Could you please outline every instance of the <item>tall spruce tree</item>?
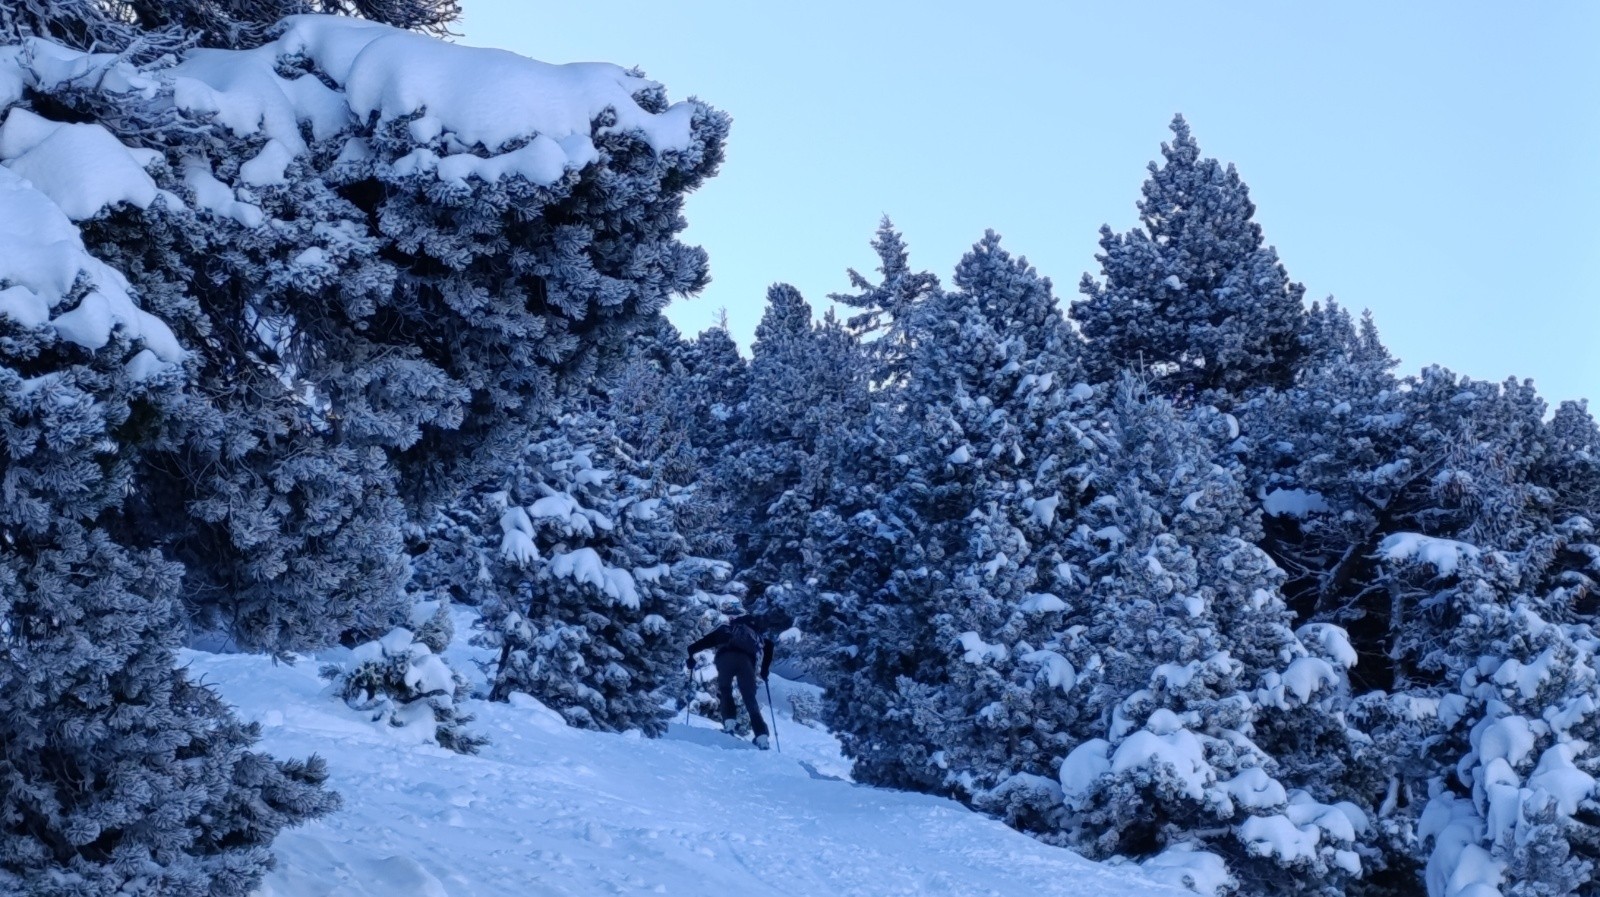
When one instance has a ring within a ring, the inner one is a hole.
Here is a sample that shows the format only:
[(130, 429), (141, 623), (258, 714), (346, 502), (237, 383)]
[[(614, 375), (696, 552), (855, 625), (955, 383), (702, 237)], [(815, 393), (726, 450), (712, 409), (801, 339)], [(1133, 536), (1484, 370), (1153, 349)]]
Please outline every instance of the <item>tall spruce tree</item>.
[[(913, 352), (906, 381), (873, 411), (859, 459), (872, 465), (816, 523), (820, 555), (831, 556), (821, 578), (813, 624), (850, 647), (830, 655), (829, 712), (863, 780), (934, 790), (953, 789), (973, 800), (1050, 771), (1051, 723), (1031, 716), (1031, 703), (1062, 683), (1060, 665), (1049, 656), (1050, 626), (1065, 604), (1054, 595), (1060, 562), (1048, 543), (1059, 505), (1073, 502), (1082, 450), (1069, 407), (1087, 393), (1074, 386), (1076, 340), (1057, 311), (1048, 281), (1003, 250), (990, 232), (957, 267), (956, 292), (933, 295), (906, 324)], [(842, 562), (831, 557), (838, 540), (858, 540)]]
[(1085, 274), (1079, 290), (1087, 297), (1072, 307), (1087, 342), (1091, 374), (1103, 381), (1121, 370), (1143, 370), (1159, 377), (1166, 392), (1225, 390), (1238, 395), (1255, 386), (1286, 386), (1292, 379), (1299, 352), (1303, 287), (1290, 281), (1273, 248), (1266, 245), (1248, 191), (1233, 166), (1203, 157), (1181, 114), (1172, 121), (1173, 141), (1162, 144), (1163, 164), (1151, 163), (1138, 207), (1141, 226), (1121, 235), (1101, 228), (1100, 282)]
[(657, 478), (686, 490), (678, 514), (679, 527), (697, 554), (731, 559), (739, 540), (735, 520), (736, 486), (721, 475), (739, 433), (748, 391), (748, 367), (724, 326), (710, 327), (692, 340), (683, 340), (663, 317), (657, 326), (642, 333), (627, 363), (605, 379), (602, 413), (616, 426), (618, 435), (645, 457), (653, 458)]
[(824, 449), (834, 433), (849, 427), (865, 413), (866, 371), (857, 342), (830, 316), (813, 323), (810, 307), (795, 288), (780, 284), (769, 289), (767, 309), (756, 331), (749, 368), (749, 385), (734, 443), (723, 458), (718, 475), (734, 495), (732, 524), (739, 575), (759, 598), (772, 584), (793, 584), (805, 578), (804, 540), (809, 517), (823, 499), (832, 464)]
[(854, 292), (829, 295), (830, 300), (861, 310), (846, 321), (847, 327), (862, 343), (872, 369), (873, 383), (877, 385), (903, 380), (912, 350), (908, 328), (918, 306), (939, 292), (939, 281), (932, 273), (913, 271), (909, 262), (909, 251), (902, 236), (886, 215), (881, 221), (871, 245), (879, 259), (880, 282), (873, 283), (852, 268), (848, 274)]
[(956, 267), (952, 291), (929, 302), (924, 330), (913, 331), (917, 347), (906, 394), (907, 408), (921, 412), (896, 447), (921, 468), (914, 476), (940, 494), (935, 507), (922, 506), (921, 515), (946, 548), (928, 561), (937, 586), (915, 597), (913, 613), (926, 616), (933, 639), (922, 679), (900, 685), (900, 696), (946, 782), (957, 794), (1024, 827), (1043, 831), (1060, 804), (1053, 771), (1069, 745), (1065, 726), (1072, 719), (1066, 696), (1076, 678), (1065, 648), (1072, 638), (1067, 623), (1085, 608), (1073, 606), (1081, 581), (1061, 546), (1093, 474), (1098, 446), (1089, 433), (1094, 393), (1080, 382), (1079, 345), (1057, 307), (1050, 281), (1004, 250), (992, 231)]

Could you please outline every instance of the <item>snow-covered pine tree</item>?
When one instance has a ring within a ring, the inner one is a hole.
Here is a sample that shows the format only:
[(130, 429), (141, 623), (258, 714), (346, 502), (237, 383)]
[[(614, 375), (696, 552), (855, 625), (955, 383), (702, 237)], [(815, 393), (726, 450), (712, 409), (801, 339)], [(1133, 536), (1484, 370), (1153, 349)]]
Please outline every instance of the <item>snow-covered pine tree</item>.
[[(152, 461), (152, 499), (136, 510), (189, 566), (193, 606), (202, 622), (226, 622), (240, 645), (284, 651), (382, 633), (398, 621), (403, 514), (418, 520), (502, 467), (568, 380), (585, 379), (674, 293), (694, 291), (705, 281), (705, 254), (678, 242), (682, 201), (719, 163), (727, 118), (697, 102), (669, 105), (660, 86), (612, 66), (550, 67), (363, 22), (310, 15), (289, 20), (275, 39), (255, 52), (190, 50), (173, 66), (141, 70), (112, 56), (16, 56), (25, 101), (45, 118), (8, 117), (24, 155), (63, 119), (96, 120), (138, 147), (116, 183), (138, 210), (102, 220), (85, 208), (89, 246), (125, 271), (201, 356), (185, 442)], [(501, 90), (497, 103), (462, 103), (451, 93), (465, 84)], [(554, 94), (583, 98), (571, 107), (526, 100)], [(54, 137), (42, 156), (78, 158)], [(383, 38), (388, 51), (356, 53)]]
[(735, 441), (722, 458), (716, 475), (732, 497), (736, 570), (758, 599), (771, 586), (805, 580), (803, 546), (807, 521), (821, 498), (830, 466), (821, 451), (833, 433), (849, 427), (866, 412), (866, 373), (857, 342), (830, 316), (814, 324), (809, 305), (795, 288), (780, 283), (767, 291), (768, 306), (756, 331), (749, 368), (749, 385)]
[(729, 451), (736, 440), (749, 390), (749, 364), (740, 354), (724, 323), (706, 329), (693, 339), (684, 343), (678, 357), (680, 371), (670, 380), (670, 391), (675, 404), (690, 411), (690, 441), (696, 448), (703, 468), (709, 468)]
[(677, 506), (679, 527), (696, 555), (731, 558), (736, 543), (730, 508), (734, 502), (733, 487), (717, 474), (737, 436), (748, 387), (747, 365), (724, 327), (710, 327), (693, 340), (684, 341), (663, 317), (654, 329), (642, 332), (631, 356), (618, 372), (607, 376), (600, 388), (607, 400), (601, 410), (616, 427), (618, 435), (644, 457), (652, 458), (657, 478), (685, 489), (684, 500)]
[(1402, 381), (1393, 375), (1395, 360), (1383, 347), (1369, 315), (1358, 326), (1332, 301), (1312, 308), (1302, 342), (1306, 357), (1291, 387), (1259, 393), (1237, 407), (1243, 426), (1242, 451), (1266, 516), (1264, 546), (1290, 577), (1284, 591), (1304, 619), (1345, 625), (1363, 662), (1354, 675), (1365, 688), (1403, 689), (1408, 672), (1394, 644), (1407, 619), (1377, 563), (1379, 545), (1389, 536), (1401, 532), (1515, 547), (1560, 519), (1553, 512), (1558, 491), (1537, 481), (1546, 449), (1541, 421), (1545, 408), (1528, 383), (1489, 384), (1432, 367)]
[(1066, 695), (1076, 676), (1063, 651), (1075, 609), (1069, 602), (1079, 583), (1060, 548), (1092, 471), (1096, 445), (1083, 428), (1092, 417), (1092, 391), (1080, 382), (1079, 343), (1061, 316), (1049, 280), (1004, 250), (991, 231), (956, 265), (952, 291), (933, 297), (912, 337), (916, 345), (905, 397), (921, 415), (896, 448), (920, 468), (915, 476), (939, 494), (940, 510), (925, 517), (949, 547), (931, 564), (941, 584), (915, 604), (932, 626), (935, 678), (902, 688), (918, 730), (955, 793), (1020, 825), (1043, 831), (1060, 802), (1053, 771), (1069, 745), (1062, 724), (1071, 720)]
[(459, 702), (468, 697), (469, 689), (465, 677), (448, 666), (440, 655), (448, 643), (452, 630), (449, 624), (448, 605), (440, 603), (418, 632), (399, 626), (380, 638), (354, 647), (348, 664), (327, 664), (322, 671), (322, 677), (333, 680), (336, 692), (350, 708), (370, 715), (371, 720), (395, 727), (418, 726), (432, 729), (432, 740), (442, 747), (461, 753), (475, 753), (489, 739), (465, 728), (475, 717), (460, 711)]
[(1085, 274), (1079, 288), (1086, 298), (1073, 304), (1072, 313), (1087, 340), (1090, 371), (1099, 380), (1109, 379), (1122, 370), (1143, 370), (1159, 377), (1165, 392), (1226, 390), (1240, 397), (1252, 387), (1289, 384), (1298, 360), (1303, 287), (1290, 281), (1273, 248), (1266, 245), (1247, 188), (1234, 168), (1202, 156), (1181, 114), (1172, 121), (1173, 141), (1162, 145), (1164, 164), (1151, 163), (1138, 207), (1142, 226), (1120, 235), (1101, 228), (1101, 282)]
[[(224, 630), (240, 648), (285, 652), (326, 646), (346, 634), (373, 639), (403, 621), (402, 505), (388, 452), (409, 443), (424, 426), (449, 425), (465, 394), (403, 347), (386, 352), (359, 333), (338, 334), (348, 308), (370, 305), (394, 277), (372, 254), (375, 245), (351, 240), (310, 269), (302, 258), (319, 234), (356, 214), (315, 178), (259, 187), (260, 209), (294, 222), (280, 227), (256, 227), (173, 203), (114, 210), (83, 222), (85, 240), (97, 254), (124, 270), (169, 318), (186, 344), (199, 346), (180, 443), (151, 457), (144, 490), (129, 510), (185, 564), (190, 613), (199, 627)], [(193, 198), (210, 165), (186, 156), (183, 192)], [(246, 143), (217, 137), (244, 157)], [(172, 167), (157, 164), (156, 173), (177, 179)]]
[(675, 526), (675, 504), (680, 492), (652, 477), (648, 459), (637, 458), (605, 420), (590, 412), (576, 411), (558, 418), (506, 473), (503, 490), (485, 499), (501, 511), (493, 532), (484, 534), (501, 546), (496, 569), (496, 600), (484, 609), (482, 642), (501, 651), (492, 676), (491, 698), (504, 701), (513, 690), (530, 694), (563, 714), (573, 725), (610, 731), (638, 729), (653, 737), (665, 731), (671, 685), (681, 682), (682, 648), (717, 609), (709, 590), (718, 588), (728, 574), (727, 564), (693, 556)]
[[(279, 830), (332, 810), (337, 797), (321, 788), (327, 774), (320, 760), (280, 762), (251, 750), (258, 730), (240, 723), (216, 696), (174, 667), (180, 625), (181, 568), (150, 547), (153, 537), (121, 516), (122, 500), (139, 489), (140, 455), (171, 438), (175, 419), (184, 414), (184, 366), (192, 361), (164, 322), (140, 307), (125, 278), (89, 254), (56, 200), (6, 166), (0, 168), (0, 472), (6, 499), (0, 503), (0, 892), (47, 896), (128, 894), (244, 897), (272, 864), (268, 847)], [(116, 142), (97, 128), (92, 139)]]
[(912, 350), (907, 329), (919, 304), (938, 293), (939, 281), (932, 273), (912, 271), (909, 261), (909, 251), (902, 236), (886, 215), (881, 221), (871, 245), (878, 257), (880, 280), (875, 284), (853, 269), (847, 271), (854, 292), (829, 295), (830, 300), (861, 310), (846, 321), (849, 331), (860, 340), (873, 372), (873, 382), (876, 386), (903, 381)]
[[(905, 324), (912, 353), (906, 379), (874, 413), (864, 443), (875, 447), (860, 457), (881, 467), (815, 523), (819, 534), (861, 540), (842, 569), (831, 558), (823, 572), (814, 625), (847, 650), (832, 652), (827, 711), (864, 780), (934, 790), (951, 790), (1017, 819), (1028, 816), (1064, 747), (1042, 709), (1073, 675), (1053, 645), (1066, 603), (1056, 595), (1063, 563), (1050, 542), (1058, 513), (1068, 516), (1080, 484), (1087, 440), (1075, 427), (1073, 406), (1093, 393), (1076, 383), (1076, 341), (1056, 308), (1048, 281), (1005, 251), (992, 231), (959, 263), (955, 292), (934, 294)], [(875, 507), (846, 511), (863, 496), (876, 494)], [(855, 558), (877, 551), (888, 557)]]
[(1600, 520), (1600, 429), (1584, 401), (1567, 401), (1560, 405), (1545, 426), (1543, 438), (1545, 451), (1531, 474), (1532, 481), (1547, 491), (1552, 501), (1551, 516), (1558, 521), (1580, 515), (1592, 521)]
[(1418, 604), (1432, 609), (1447, 637), (1433, 645), (1419, 665), (1440, 680), (1439, 686), (1416, 686), (1406, 697), (1411, 708), (1428, 713), (1390, 714), (1375, 735), (1382, 744), (1408, 739), (1423, 765), (1395, 765), (1397, 777), (1411, 774), (1395, 789), (1415, 796), (1409, 803), (1391, 802), (1390, 812), (1416, 831), (1410, 843), (1432, 897), (1465, 893), (1517, 897), (1588, 894), (1598, 876), (1600, 845), (1592, 822), (1600, 810), (1595, 794), (1600, 767), (1600, 716), (1595, 697), (1600, 668), (1600, 637), (1592, 622), (1600, 570), (1600, 542), (1590, 521), (1579, 516), (1555, 527), (1517, 552), (1507, 552), (1410, 533), (1392, 535), (1382, 545), (1382, 557), (1396, 579), (1427, 597)]
[(493, 590), (492, 561), (494, 552), (484, 542), (481, 534), (485, 526), (481, 508), (468, 501), (439, 509), (426, 526), (414, 527), (410, 532), (407, 552), (411, 559), (406, 591), (413, 605), (428, 602), (455, 603), (477, 607), (488, 600)]
[(1092, 856), (1161, 857), (1172, 851), (1218, 855), (1246, 894), (1339, 894), (1362, 869), (1357, 843), (1370, 830), (1366, 811), (1344, 799), (1336, 772), (1351, 762), (1353, 743), (1339, 716), (1348, 693), (1344, 675), (1356, 658), (1338, 629), (1324, 626), (1297, 637), (1279, 590), (1283, 575), (1259, 547), (1258, 512), (1242, 487), (1242, 473), (1216, 461), (1238, 429), (1232, 419), (1205, 405), (1183, 414), (1167, 399), (1143, 395), (1141, 386), (1125, 374), (1109, 406), (1106, 462), (1094, 472), (1094, 488), (1073, 536), (1075, 554), (1086, 559), (1088, 620), (1067, 656), (1077, 668), (1078, 743), (1058, 770), (1066, 801), (1065, 838)]
[(1263, 546), (1287, 575), (1282, 592), (1300, 618), (1351, 625), (1363, 615), (1355, 607), (1364, 570), (1368, 570), (1376, 543), (1368, 541), (1375, 506), (1383, 503), (1398, 468), (1389, 466), (1402, 450), (1403, 395), (1393, 370), (1397, 362), (1381, 344), (1369, 313), (1358, 327), (1343, 307), (1331, 298), (1308, 309), (1301, 341), (1303, 361), (1289, 387), (1260, 392), (1236, 407), (1243, 435), (1237, 446), (1250, 478), (1251, 490), (1262, 499)]

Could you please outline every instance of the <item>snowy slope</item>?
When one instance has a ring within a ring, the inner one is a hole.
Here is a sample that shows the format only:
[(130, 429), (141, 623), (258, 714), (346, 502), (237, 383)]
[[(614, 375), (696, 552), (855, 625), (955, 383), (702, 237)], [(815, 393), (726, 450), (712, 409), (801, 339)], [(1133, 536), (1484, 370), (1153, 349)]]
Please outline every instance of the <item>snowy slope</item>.
[(311, 660), (285, 667), (262, 657), (185, 651), (180, 661), (263, 728), (263, 747), (281, 756), (323, 755), (346, 807), (327, 820), (284, 834), (275, 845), (280, 862), (259, 897), (428, 897), (651, 894), (824, 895), (1160, 895), (1189, 893), (1149, 882), (1133, 867), (1111, 868), (1044, 845), (944, 799), (856, 786), (840, 779), (846, 767), (830, 734), (798, 724), (784, 712), (787, 692), (806, 687), (774, 680), (782, 753), (754, 751), (695, 717), (659, 741), (568, 729), (554, 713), (522, 695), (513, 705), (473, 702), (474, 727), (494, 739), (478, 756), (462, 756), (419, 742), (420, 728), (392, 729), (368, 722), (327, 694)]

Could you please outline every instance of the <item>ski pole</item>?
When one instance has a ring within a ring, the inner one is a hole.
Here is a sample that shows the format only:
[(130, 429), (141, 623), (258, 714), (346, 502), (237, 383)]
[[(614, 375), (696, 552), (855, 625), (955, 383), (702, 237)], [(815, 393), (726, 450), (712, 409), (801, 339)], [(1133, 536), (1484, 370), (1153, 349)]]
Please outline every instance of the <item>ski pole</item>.
[(776, 710), (773, 702), (769, 680), (764, 680), (764, 685), (766, 686), (774, 745), (778, 753), (781, 753), (781, 741), (778, 736), (776, 720)]
[(688, 686), (686, 697), (684, 703), (684, 714), (683, 725), (687, 726), (689, 721), (690, 713), (697, 690), (697, 686), (692, 668), (687, 674)]

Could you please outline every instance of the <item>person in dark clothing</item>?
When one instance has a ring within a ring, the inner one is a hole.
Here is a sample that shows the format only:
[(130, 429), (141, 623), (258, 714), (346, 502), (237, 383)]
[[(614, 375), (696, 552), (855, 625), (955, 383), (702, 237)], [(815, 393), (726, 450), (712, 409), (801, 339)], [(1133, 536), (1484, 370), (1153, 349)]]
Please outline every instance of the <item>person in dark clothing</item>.
[(758, 622), (751, 616), (737, 616), (688, 647), (687, 667), (692, 673), (697, 664), (695, 654), (715, 647), (715, 664), (718, 675), (718, 691), (724, 730), (731, 734), (736, 727), (737, 713), (733, 690), (736, 683), (750, 718), (756, 747), (765, 750), (769, 747), (768, 729), (759, 707), (757, 697), (757, 666), (759, 662), (759, 681), (766, 682), (772, 661), (774, 644), (772, 639), (764, 635)]

